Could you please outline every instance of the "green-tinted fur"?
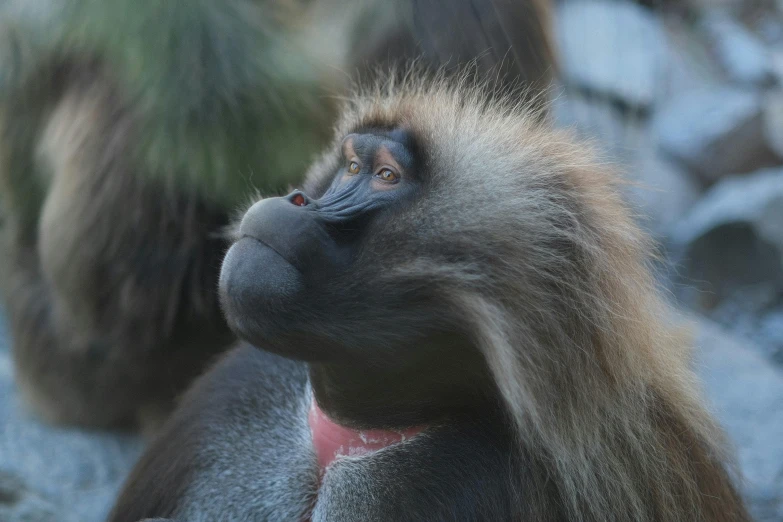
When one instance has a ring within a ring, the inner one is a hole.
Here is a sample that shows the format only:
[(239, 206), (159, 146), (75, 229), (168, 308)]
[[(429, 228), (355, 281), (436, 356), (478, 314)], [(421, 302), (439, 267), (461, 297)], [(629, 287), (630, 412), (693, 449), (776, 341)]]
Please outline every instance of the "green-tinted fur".
[[(97, 62), (116, 83), (121, 102), (131, 109), (137, 122), (134, 164), (142, 166), (141, 172), (229, 207), (242, 202), (251, 188), (271, 191), (296, 182), (329, 129), (328, 91), (322, 87), (321, 66), (296, 47), (297, 38), (274, 14), (269, 2), (240, 0), (169, 0), (162, 2), (71, 0), (47, 3), (28, 0), (0, 1), (0, 110), (4, 109), (6, 130), (16, 150), (9, 151), (14, 177), (25, 178), (32, 200), (40, 202), (44, 187), (39, 186), (43, 177), (33, 175), (32, 142), (40, 124), (41, 100), (54, 99), (62, 87), (57, 72), (73, 64)], [(34, 224), (38, 204), (24, 204), (33, 219), (22, 222)]]

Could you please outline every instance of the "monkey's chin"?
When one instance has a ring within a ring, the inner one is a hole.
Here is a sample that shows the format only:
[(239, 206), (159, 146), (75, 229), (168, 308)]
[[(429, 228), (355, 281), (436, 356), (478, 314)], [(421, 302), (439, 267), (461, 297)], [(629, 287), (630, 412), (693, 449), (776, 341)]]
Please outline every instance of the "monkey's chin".
[(297, 303), (304, 293), (304, 285), (302, 273), (270, 247), (253, 238), (245, 237), (233, 244), (225, 256), (222, 266), (219, 283), (219, 293), (222, 308), (229, 325), (238, 336), (259, 347), (279, 335), (289, 324)]

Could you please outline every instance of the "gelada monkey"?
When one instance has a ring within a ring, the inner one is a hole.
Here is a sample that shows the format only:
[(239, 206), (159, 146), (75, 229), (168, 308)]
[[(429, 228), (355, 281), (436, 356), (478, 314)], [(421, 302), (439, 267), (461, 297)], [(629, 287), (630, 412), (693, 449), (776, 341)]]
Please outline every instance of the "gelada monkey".
[(215, 355), (228, 348), (235, 339), (220, 314), (216, 289), (220, 263), (228, 244), (224, 231), (232, 214), (256, 188), (268, 192), (296, 183), (316, 151), (327, 142), (335, 113), (334, 103), (348, 76), (371, 77), (375, 67), (411, 56), (432, 67), (474, 61), (479, 72), (501, 63), (500, 75), (508, 80), (523, 79), (532, 92), (542, 92), (551, 76), (552, 64), (544, 0), (411, 0), (406, 2), (334, 0), (309, 1), (209, 0), (194, 2), (161, 2), (65, 0), (56, 2), (12, 0), (0, 4), (0, 195), (3, 304), (10, 323), (17, 380), (28, 403), (49, 421), (95, 426), (154, 425), (168, 413), (173, 400)]
[(736, 487), (721, 433), (700, 399), (688, 363), (688, 346), (669, 324), (669, 314), (648, 271), (648, 241), (621, 200), (617, 177), (566, 133), (552, 128), (515, 99), (444, 80), (425, 80), (413, 73), (348, 101), (331, 148), (313, 165), (301, 190), (254, 203), (241, 220), (221, 269), (220, 296), (229, 326), (245, 341), (196, 382), (131, 474), (109, 520), (131, 522), (152, 516), (190, 522), (211, 520), (330, 521), (490, 520), (495, 521), (749, 521)]

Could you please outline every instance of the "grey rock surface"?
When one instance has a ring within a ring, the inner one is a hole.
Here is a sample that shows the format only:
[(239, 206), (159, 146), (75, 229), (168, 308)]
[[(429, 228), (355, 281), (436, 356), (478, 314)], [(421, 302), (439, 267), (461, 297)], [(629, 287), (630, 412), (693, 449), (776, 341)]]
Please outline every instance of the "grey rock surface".
[(13, 369), (8, 347), (8, 339), (4, 324), (0, 323), (0, 522), (98, 522), (103, 520), (122, 482), (141, 451), (143, 444), (139, 438), (127, 435), (103, 432), (91, 432), (70, 428), (54, 427), (40, 422), (29, 413), (21, 402), (14, 383)]
[(713, 293), (718, 300), (738, 289), (762, 283), (766, 284), (773, 293), (779, 289), (783, 290), (783, 169), (768, 169), (750, 175), (725, 179), (711, 188), (693, 209), (672, 231), (671, 241), (680, 251), (684, 276), (693, 281), (699, 281), (708, 286), (703, 288)]
[(606, 161), (615, 165), (629, 182), (626, 188), (626, 194), (632, 204), (636, 206), (640, 224), (660, 238), (665, 237), (671, 227), (696, 203), (701, 193), (701, 186), (685, 169), (656, 150), (653, 145), (653, 138), (643, 119), (614, 111), (599, 100), (589, 100), (575, 93), (558, 96), (554, 106), (555, 119), (562, 126), (574, 128), (580, 136), (591, 140), (602, 150)]
[(745, 483), (744, 491), (755, 520), (759, 522), (780, 522), (783, 518), (783, 373), (758, 354), (748, 341), (733, 337), (730, 333), (710, 322), (702, 320), (699, 325), (696, 343), (696, 368), (703, 381), (706, 394), (716, 414), (735, 446)]
[(712, 182), (730, 174), (745, 173), (779, 163), (779, 159), (765, 142), (763, 126), (762, 96), (756, 92), (726, 86), (690, 91), (676, 96), (654, 116), (651, 131), (664, 152), (697, 174), (705, 181)]
[(660, 20), (649, 11), (633, 3), (598, 0), (573, 0), (559, 4), (556, 14), (556, 31), (559, 55), (566, 84), (619, 99), (633, 106), (649, 106), (654, 102), (659, 80), (666, 56), (666, 42)]
[(683, 303), (700, 311), (740, 335), (752, 340), (757, 350), (771, 360), (783, 365), (783, 169), (768, 169), (746, 176), (726, 179), (715, 185), (673, 229), (670, 238), (671, 249), (677, 263), (682, 285), (677, 292)]
[(739, 84), (756, 85), (768, 84), (772, 79), (772, 59), (770, 53), (761, 40), (757, 37), (746, 27), (725, 13), (721, 12), (712, 12), (704, 18), (703, 24), (712, 41), (713, 50), (719, 62), (731, 80)]
[(716, 8), (725, 10), (729, 10), (736, 13), (741, 11), (748, 4), (747, 0), (687, 0), (683, 3), (689, 4), (698, 9), (714, 9)]
[(613, 108), (604, 100), (587, 98), (575, 92), (561, 94), (555, 101), (553, 106), (555, 119), (560, 126), (574, 129), (580, 137), (588, 139), (602, 152), (608, 161), (628, 164), (635, 156), (640, 146), (648, 140), (649, 132), (641, 116), (637, 117), (621, 113)]
[(783, 368), (783, 297), (780, 292), (763, 283), (738, 289), (732, 292), (713, 305), (712, 309), (704, 309), (704, 313), (736, 334), (753, 341), (754, 347), (761, 354), (777, 364), (779, 368)]
[(721, 67), (712, 60), (712, 53), (708, 45), (692, 27), (687, 21), (678, 16), (663, 17), (665, 36), (667, 42), (663, 76), (657, 80), (660, 85), (656, 106), (666, 104), (673, 97), (684, 93), (719, 85), (723, 82), (725, 76)]
[(764, 102), (763, 125), (764, 137), (768, 145), (778, 156), (783, 157), (783, 90), (778, 89), (766, 94)]
[(627, 170), (627, 177), (631, 183), (628, 192), (629, 199), (639, 210), (639, 218), (642, 225), (660, 239), (666, 238), (676, 224), (687, 214), (700, 198), (702, 187), (681, 167), (655, 150), (643, 149), (637, 154), (634, 162)]

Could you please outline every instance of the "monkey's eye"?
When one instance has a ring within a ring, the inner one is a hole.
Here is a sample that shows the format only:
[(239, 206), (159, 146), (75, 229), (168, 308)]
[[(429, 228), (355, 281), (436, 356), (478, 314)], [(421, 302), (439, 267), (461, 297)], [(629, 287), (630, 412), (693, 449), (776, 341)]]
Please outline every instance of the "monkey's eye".
[(394, 183), (398, 181), (400, 176), (391, 169), (385, 168), (376, 174), (379, 179), (385, 182), (390, 183)]
[(353, 161), (349, 163), (348, 172), (351, 174), (356, 174), (360, 171), (360, 167), (358, 163), (354, 161)]

